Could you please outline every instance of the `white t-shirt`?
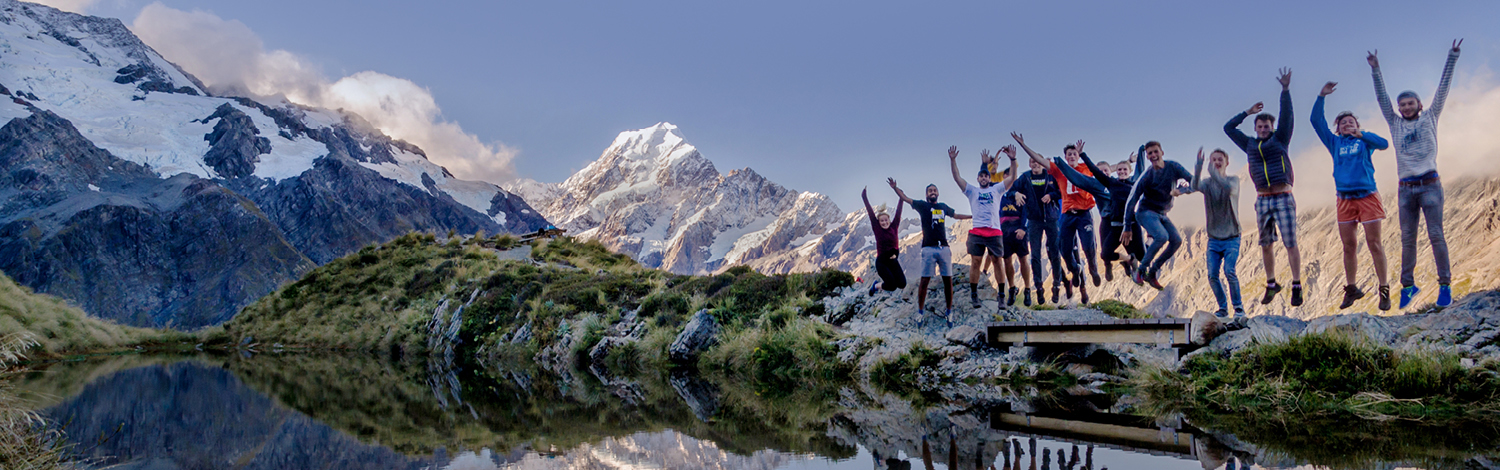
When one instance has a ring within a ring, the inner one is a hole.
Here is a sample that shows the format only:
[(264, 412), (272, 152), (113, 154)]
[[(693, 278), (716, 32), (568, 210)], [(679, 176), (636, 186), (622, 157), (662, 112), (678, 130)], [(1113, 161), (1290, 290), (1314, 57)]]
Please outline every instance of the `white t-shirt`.
[(963, 193), (968, 197), (972, 213), (972, 223), (974, 228), (987, 228), (1000, 229), (1000, 200), (1006, 192), (1001, 184), (993, 184), (984, 188), (971, 184), (967, 184)]

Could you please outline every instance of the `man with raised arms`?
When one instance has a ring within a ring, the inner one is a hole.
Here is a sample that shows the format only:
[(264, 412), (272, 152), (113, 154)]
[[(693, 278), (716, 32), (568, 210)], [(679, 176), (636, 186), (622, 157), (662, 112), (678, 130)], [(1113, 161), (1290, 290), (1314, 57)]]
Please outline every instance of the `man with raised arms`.
[[(1135, 272), (1134, 280), (1137, 284), (1144, 282), (1159, 290), (1164, 289), (1158, 279), (1160, 267), (1175, 254), (1182, 242), (1179, 232), (1167, 215), (1173, 204), (1173, 198), (1183, 194), (1178, 188), (1178, 181), (1191, 180), (1192, 176), (1177, 162), (1164, 160), (1164, 152), (1159, 142), (1151, 141), (1144, 146), (1147, 158), (1151, 165), (1138, 179), (1127, 201), (1125, 210), (1127, 224), (1139, 223), (1144, 231), (1152, 238), (1139, 267)], [(1128, 245), (1133, 237), (1131, 231), (1122, 232), (1121, 243)]]
[(1444, 192), (1436, 167), (1437, 145), (1436, 131), (1438, 119), (1444, 105), (1462, 42), (1461, 38), (1453, 42), (1431, 107), (1425, 111), (1418, 95), (1412, 91), (1404, 91), (1398, 97), (1399, 114), (1391, 106), (1375, 51), (1370, 52), (1367, 59), (1372, 71), (1376, 94), (1383, 115), (1389, 124), (1396, 149), (1397, 173), (1400, 180), (1398, 190), (1398, 207), (1402, 238), (1402, 263), (1400, 308), (1406, 309), (1420, 289), (1415, 286), (1416, 240), (1419, 220), (1425, 218), (1440, 287), (1437, 306), (1451, 305), (1451, 267), (1443, 227)]
[[(1033, 157), (1030, 162), (1030, 171), (1019, 175), (1011, 187), (1023, 196), (1027, 225), (1026, 232), (1028, 237), (1033, 277), (1038, 294), (1037, 304), (1045, 303), (1042, 293), (1043, 283), (1041, 260), (1043, 253), (1043, 237), (1046, 237), (1046, 254), (1050, 262), (1053, 283), (1052, 292), (1052, 303), (1056, 304), (1060, 302), (1059, 291), (1066, 278), (1061, 263), (1057, 224), (1060, 214), (1059, 202), (1061, 195), (1057, 181), (1046, 171), (1047, 165), (1046, 160)], [(1024, 138), (1016, 133), (1012, 133), (1013, 138), (1025, 149)], [(1071, 283), (1067, 283), (1069, 296), (1071, 296)]]
[(951, 256), (946, 229), (946, 222), (949, 217), (956, 219), (965, 219), (969, 216), (955, 214), (954, 210), (946, 204), (938, 202), (939, 191), (935, 184), (930, 184), (926, 187), (925, 200), (914, 200), (906, 196), (893, 178), (888, 178), (888, 183), (902, 201), (908, 204), (917, 211), (921, 221), (922, 231), (922, 239), (920, 260), (921, 266), (921, 277), (919, 282), (918, 297), (919, 314), (925, 313), (925, 301), (930, 280), (935, 270), (943, 277), (946, 306), (946, 310), (940, 315), (946, 320), (952, 313), (952, 289)]
[[(1241, 291), (1236, 269), (1240, 251), (1241, 233), (1238, 216), (1239, 177), (1225, 174), (1230, 156), (1223, 150), (1215, 149), (1210, 155), (1209, 178), (1203, 179), (1204, 155), (1200, 149), (1193, 177), (1192, 190), (1203, 193), (1206, 213), (1206, 231), (1208, 236), (1207, 257), (1208, 278), (1218, 305), (1216, 316), (1228, 317), (1229, 300), (1233, 303), (1235, 319), (1243, 318), (1245, 314), (1241, 297)], [(1228, 284), (1228, 296), (1220, 278), (1220, 270)]]
[[(955, 182), (969, 200), (973, 224), (967, 238), (967, 251), (971, 258), (969, 281), (972, 307), (977, 308), (981, 305), (978, 296), (978, 281), (987, 256), (995, 264), (1003, 257), (1002, 236), (1000, 221), (1000, 200), (1009, 181), (1002, 180), (1002, 184), (992, 183), (990, 166), (982, 163), (977, 178), (977, 185), (971, 185), (961, 177), (956, 160), (959, 152), (956, 146), (951, 146), (948, 152), (952, 174)], [(1016, 173), (1015, 147), (1008, 146), (1000, 150), (1010, 158), (1010, 176)], [(997, 285), (997, 302), (1003, 306), (1006, 287), (1004, 283)], [(982, 160), (988, 160), (988, 149), (981, 152)], [(998, 281), (1001, 277), (998, 266), (994, 278)]]
[[(1084, 163), (1079, 162), (1082, 140), (1064, 147), (1065, 164), (1059, 159), (1049, 160), (1031, 149), (1018, 134), (1012, 134), (1017, 136), (1017, 141), (1033, 160), (1045, 166), (1051, 177), (1059, 184), (1061, 195), (1061, 213), (1058, 224), (1060, 236), (1058, 246), (1063, 261), (1073, 278), (1067, 285), (1067, 297), (1072, 298), (1072, 287), (1077, 286), (1080, 290), (1082, 303), (1088, 303), (1088, 296), (1083, 277), (1082, 269), (1084, 261), (1079, 259), (1077, 247), (1081, 241), (1083, 256), (1087, 262), (1093, 284), (1098, 287), (1101, 283), (1094, 258), (1095, 247), (1092, 210), (1095, 206), (1094, 196), (1087, 190), (1073, 183), (1061, 168), (1067, 168), (1077, 173), (1083, 173), (1092, 179), (1092, 173)], [(1095, 185), (1088, 185), (1097, 189)]]
[[(1279, 228), (1282, 242), (1286, 248), (1292, 277), (1291, 306), (1300, 306), (1303, 302), (1300, 251), (1296, 242), (1296, 204), (1292, 192), (1294, 174), (1288, 151), (1294, 125), (1290, 91), (1291, 69), (1282, 69), (1278, 78), (1282, 88), (1280, 99), (1280, 126), (1276, 124), (1277, 118), (1269, 113), (1260, 113), (1264, 106), (1262, 102), (1257, 102), (1248, 110), (1237, 114), (1225, 124), (1223, 130), (1234, 143), (1247, 154), (1250, 177), (1257, 191), (1256, 210), (1259, 241), (1268, 284), (1261, 304), (1269, 304), (1282, 287), (1275, 279), (1276, 270), (1274, 244), (1278, 239), (1277, 229)], [(1254, 123), (1256, 136), (1252, 139), (1237, 128), (1251, 115), (1255, 115)]]
[(1330, 130), (1325, 115), (1325, 97), (1335, 91), (1336, 82), (1328, 82), (1321, 90), (1311, 112), (1311, 121), (1318, 136), (1333, 158), (1337, 201), (1337, 226), (1342, 245), (1343, 261), (1346, 283), (1340, 309), (1349, 308), (1353, 303), (1366, 295), (1356, 284), (1356, 273), (1358, 265), (1356, 230), (1362, 225), (1365, 229), (1365, 238), (1378, 279), (1379, 309), (1388, 311), (1391, 307), (1389, 287), (1387, 281), (1387, 263), (1381, 239), (1381, 226), (1386, 214), (1381, 201), (1374, 175), (1373, 151), (1386, 149), (1389, 145), (1387, 141), (1374, 133), (1362, 130), (1356, 117), (1350, 111), (1341, 112), (1335, 119), (1337, 132)]

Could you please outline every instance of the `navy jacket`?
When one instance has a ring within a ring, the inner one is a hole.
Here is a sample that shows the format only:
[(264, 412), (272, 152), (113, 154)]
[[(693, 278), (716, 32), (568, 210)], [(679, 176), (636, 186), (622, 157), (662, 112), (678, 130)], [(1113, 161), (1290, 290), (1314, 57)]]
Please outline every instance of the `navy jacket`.
[[(1082, 159), (1094, 175), (1097, 180), (1107, 188), (1109, 192), (1105, 201), (1101, 201), (1098, 206), (1101, 210), (1101, 220), (1107, 221), (1113, 225), (1122, 226), (1125, 221), (1125, 209), (1130, 193), (1135, 182), (1144, 173), (1146, 157), (1143, 145), (1138, 151), (1134, 170), (1131, 176), (1126, 179), (1117, 178), (1106, 174), (1097, 167), (1086, 154), (1081, 154)], [(1100, 197), (1096, 193), (1096, 200)]]
[(1191, 181), (1193, 175), (1175, 161), (1167, 160), (1162, 168), (1149, 167), (1137, 180), (1136, 186), (1127, 202), (1125, 215), (1127, 224), (1134, 224), (1137, 211), (1150, 210), (1164, 214), (1172, 207), (1173, 199), (1171, 192), (1180, 180), (1186, 180)]
[(1294, 175), (1287, 148), (1289, 147), (1294, 125), (1291, 96), (1285, 89), (1280, 95), (1280, 115), (1276, 130), (1268, 139), (1248, 136), (1237, 128), (1249, 117), (1246, 112), (1239, 113), (1225, 124), (1224, 131), (1233, 142), (1247, 154), (1250, 177), (1258, 191), (1264, 191), (1276, 185), (1293, 183)]
[[(1021, 172), (1009, 190), (1025, 194), (1025, 219), (1032, 220), (1050, 222), (1058, 220), (1061, 212), (1060, 207), (1061, 191), (1055, 179), (1045, 170), (1040, 175), (1029, 170)], [(1043, 195), (1051, 195), (1050, 203), (1042, 204)]]

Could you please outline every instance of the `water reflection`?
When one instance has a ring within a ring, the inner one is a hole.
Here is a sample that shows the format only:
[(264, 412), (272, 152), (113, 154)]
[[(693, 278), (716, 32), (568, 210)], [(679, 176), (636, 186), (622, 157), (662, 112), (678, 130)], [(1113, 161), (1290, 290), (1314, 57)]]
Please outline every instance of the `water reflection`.
[(559, 374), (532, 368), (505, 370), (394, 362), (374, 357), (289, 355), (252, 356), (125, 356), (80, 363), (55, 364), (25, 378), (18, 386), (66, 431), (77, 455), (94, 468), (150, 469), (293, 468), (388, 469), (803, 469), (974, 470), (1217, 469), (1295, 468), (1308, 464), (1337, 468), (1484, 468), (1500, 440), (1500, 432), (1477, 425), (1444, 432), (1412, 423), (1325, 422), (1269, 423), (1238, 417), (1179, 416), (1160, 419), (1099, 412), (1113, 407), (1094, 396), (1086, 403), (1065, 397), (1048, 400), (998, 387), (971, 386), (941, 391), (936, 398), (905, 397), (857, 385), (816, 387), (786, 395), (756, 394), (756, 388), (684, 374), (643, 377), (610, 377), (606, 371), (569, 371)]

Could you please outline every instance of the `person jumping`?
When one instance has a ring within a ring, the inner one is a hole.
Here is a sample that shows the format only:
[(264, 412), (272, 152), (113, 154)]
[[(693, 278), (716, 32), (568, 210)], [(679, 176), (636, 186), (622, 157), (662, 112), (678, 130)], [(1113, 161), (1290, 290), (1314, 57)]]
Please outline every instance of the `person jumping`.
[[(1269, 304), (1283, 288), (1275, 279), (1275, 254), (1273, 244), (1278, 240), (1277, 231), (1279, 227), (1282, 243), (1286, 247), (1292, 278), (1291, 306), (1300, 306), (1303, 302), (1300, 251), (1296, 242), (1296, 203), (1292, 191), (1294, 174), (1288, 151), (1294, 126), (1292, 103), (1289, 88), (1291, 77), (1291, 69), (1282, 69), (1278, 78), (1282, 88), (1280, 99), (1280, 126), (1276, 125), (1277, 118), (1268, 113), (1260, 113), (1264, 105), (1258, 101), (1248, 110), (1237, 114), (1224, 125), (1224, 132), (1248, 157), (1250, 176), (1257, 191), (1256, 211), (1259, 240), (1268, 284), (1261, 304)], [(1250, 115), (1255, 115), (1255, 137), (1251, 138), (1239, 130), (1238, 126)]]
[(1439, 117), (1444, 105), (1462, 42), (1461, 38), (1453, 42), (1431, 107), (1424, 112), (1420, 98), (1414, 91), (1404, 91), (1398, 97), (1399, 114), (1392, 107), (1379, 66), (1377, 51), (1371, 51), (1366, 59), (1371, 68), (1377, 100), (1390, 129), (1396, 149), (1397, 173), (1400, 180), (1398, 190), (1398, 209), (1402, 238), (1402, 260), (1400, 308), (1406, 309), (1420, 289), (1415, 285), (1416, 241), (1419, 220), (1424, 218), (1437, 272), (1439, 287), (1437, 306), (1448, 306), (1452, 303), (1450, 261), (1443, 226), (1444, 191), (1436, 168), (1437, 146), (1436, 131)]
[(940, 314), (945, 320), (952, 314), (952, 293), (951, 252), (949, 248), (946, 224), (947, 218), (965, 219), (970, 217), (956, 214), (954, 210), (946, 204), (938, 202), (939, 191), (935, 184), (929, 184), (925, 191), (925, 200), (914, 200), (906, 196), (893, 178), (888, 178), (888, 183), (900, 199), (918, 211), (922, 227), (921, 262), (921, 275), (918, 292), (918, 312), (925, 312), (925, 303), (928, 286), (935, 269), (943, 277), (946, 310)]
[(867, 196), (867, 188), (860, 193), (868, 214), (876, 242), (877, 254), (875, 264), (876, 272), (882, 281), (872, 283), (869, 294), (873, 295), (877, 289), (890, 292), (906, 288), (907, 282), (904, 271), (898, 261), (899, 251), (899, 229), (903, 206), (898, 204), (893, 218), (887, 211), (883, 204), (878, 209), (872, 208)]
[[(1173, 205), (1173, 198), (1184, 193), (1178, 187), (1178, 181), (1191, 180), (1192, 176), (1177, 162), (1164, 160), (1164, 152), (1159, 142), (1151, 141), (1145, 145), (1146, 156), (1151, 165), (1138, 179), (1126, 203), (1126, 224), (1138, 223), (1152, 239), (1139, 266), (1134, 275), (1136, 283), (1144, 282), (1159, 290), (1164, 289), (1158, 279), (1160, 267), (1175, 254), (1182, 242), (1181, 236), (1175, 225), (1166, 215)], [(1127, 231), (1122, 233), (1121, 244), (1131, 243), (1132, 233)]]
[(1358, 268), (1356, 232), (1361, 224), (1365, 229), (1365, 238), (1378, 279), (1379, 309), (1388, 311), (1391, 306), (1387, 272), (1387, 262), (1381, 239), (1381, 226), (1386, 214), (1381, 201), (1374, 175), (1373, 151), (1389, 148), (1388, 141), (1372, 132), (1361, 129), (1357, 118), (1350, 111), (1341, 112), (1335, 119), (1336, 131), (1331, 130), (1325, 116), (1325, 97), (1335, 91), (1337, 82), (1329, 82), (1324, 85), (1311, 111), (1311, 122), (1320, 139), (1332, 156), (1337, 198), (1337, 227), (1342, 244), (1344, 272), (1346, 283), (1340, 309), (1349, 308), (1353, 303), (1366, 295), (1356, 284), (1356, 273)]
[[(1204, 156), (1200, 149), (1192, 181), (1192, 190), (1203, 194), (1206, 213), (1206, 231), (1208, 236), (1207, 257), (1208, 279), (1218, 305), (1216, 316), (1227, 317), (1229, 302), (1233, 303), (1235, 319), (1243, 318), (1245, 314), (1241, 297), (1241, 290), (1237, 274), (1237, 262), (1240, 254), (1241, 232), (1238, 216), (1240, 177), (1225, 174), (1228, 167), (1229, 156), (1224, 150), (1216, 149), (1210, 155), (1209, 177), (1203, 180)], [(1228, 300), (1223, 283), (1220, 279), (1221, 266), (1224, 279), (1228, 282)]]

